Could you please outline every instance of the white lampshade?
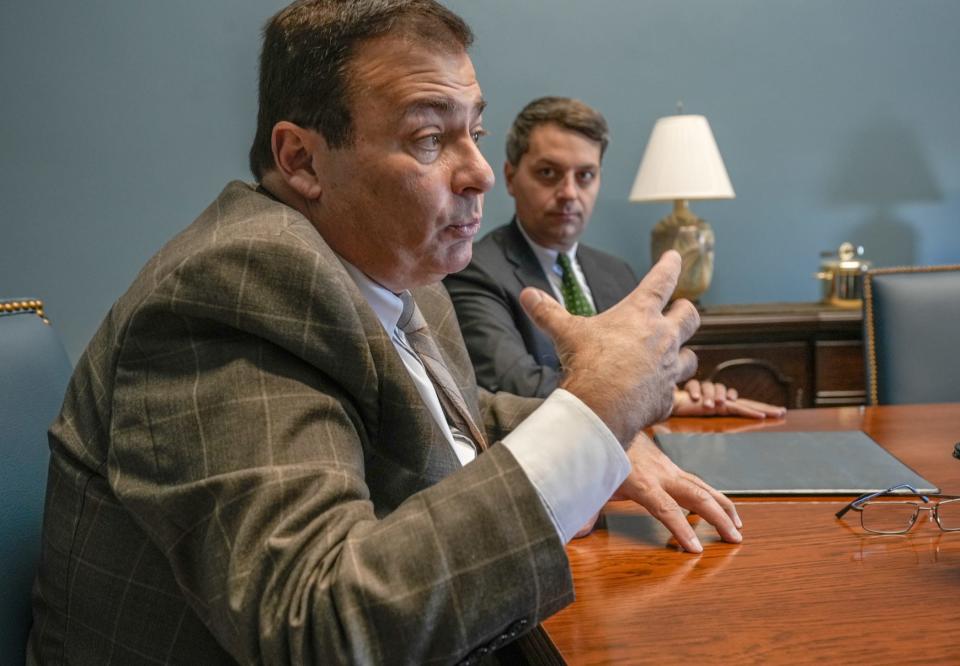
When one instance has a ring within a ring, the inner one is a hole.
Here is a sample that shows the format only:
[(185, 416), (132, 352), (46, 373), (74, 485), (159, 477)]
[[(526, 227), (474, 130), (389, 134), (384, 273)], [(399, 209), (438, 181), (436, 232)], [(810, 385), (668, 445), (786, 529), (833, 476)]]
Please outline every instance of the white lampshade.
[(732, 199), (735, 195), (718, 148), (706, 118), (699, 115), (674, 115), (657, 119), (628, 199), (633, 202), (709, 199)]

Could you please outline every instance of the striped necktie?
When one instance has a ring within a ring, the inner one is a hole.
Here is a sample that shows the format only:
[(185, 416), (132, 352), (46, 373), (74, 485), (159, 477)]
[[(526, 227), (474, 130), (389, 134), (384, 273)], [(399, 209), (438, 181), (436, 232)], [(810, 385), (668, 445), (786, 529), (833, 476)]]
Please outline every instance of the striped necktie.
[(592, 316), (597, 313), (584, 293), (576, 278), (570, 258), (565, 253), (559, 252), (556, 260), (562, 271), (562, 278), (561, 291), (566, 308), (571, 314), (582, 316)]
[(487, 445), (484, 435), (472, 417), (458, 386), (449, 371), (423, 317), (410, 292), (404, 292), (401, 296), (403, 308), (398, 324), (410, 346), (420, 359), (435, 389), (446, 416), (450, 423), (464, 435), (468, 434), (478, 452), (485, 450)]

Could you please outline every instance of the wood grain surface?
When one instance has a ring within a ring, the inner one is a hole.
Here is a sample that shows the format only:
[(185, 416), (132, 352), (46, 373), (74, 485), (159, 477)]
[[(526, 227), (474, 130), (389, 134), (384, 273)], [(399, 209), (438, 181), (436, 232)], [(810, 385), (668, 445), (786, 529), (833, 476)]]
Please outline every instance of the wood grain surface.
[[(851, 497), (737, 498), (737, 507), (744, 524), (742, 545), (721, 543), (712, 528), (695, 516), (689, 517), (706, 549), (700, 556), (681, 552), (663, 526), (630, 502), (609, 503), (605, 510), (606, 526), (568, 546), (577, 595), (576, 602), (546, 622), (548, 633), (569, 664), (960, 664), (960, 532), (946, 533), (924, 517), (907, 536), (874, 536), (863, 533), (853, 512), (840, 521), (833, 516)], [(673, 431), (695, 432), (766, 428), (772, 430), (863, 430), (904, 462), (949, 493), (960, 494), (960, 461), (951, 456), (954, 442), (960, 440), (960, 404), (840, 408), (791, 411), (783, 421), (760, 424), (738, 419), (673, 419), (666, 426)]]

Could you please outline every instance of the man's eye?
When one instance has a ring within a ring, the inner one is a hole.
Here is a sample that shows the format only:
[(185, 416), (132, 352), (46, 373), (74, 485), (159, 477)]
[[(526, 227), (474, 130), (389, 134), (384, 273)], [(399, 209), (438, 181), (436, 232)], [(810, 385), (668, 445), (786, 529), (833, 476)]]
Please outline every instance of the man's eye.
[(537, 171), (539, 176), (545, 179), (551, 179), (555, 177), (556, 173), (554, 169), (550, 168), (542, 168)]
[(471, 137), (475, 143), (479, 143), (482, 137), (487, 136), (488, 132), (481, 128), (475, 130), (471, 132)]
[(440, 134), (429, 134), (431, 135), (424, 136), (418, 139), (416, 143), (421, 148), (427, 150), (435, 150), (442, 144), (442, 139)]
[(578, 177), (583, 182), (588, 183), (594, 180), (595, 176), (595, 173), (591, 171), (581, 172)]

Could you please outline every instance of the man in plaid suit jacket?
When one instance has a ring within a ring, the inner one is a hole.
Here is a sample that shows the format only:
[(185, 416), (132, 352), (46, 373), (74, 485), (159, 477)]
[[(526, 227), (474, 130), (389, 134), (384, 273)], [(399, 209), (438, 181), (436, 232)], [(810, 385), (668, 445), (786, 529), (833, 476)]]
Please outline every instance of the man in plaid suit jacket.
[[(466, 264), (492, 174), (477, 147), (483, 103), (466, 50), (472, 37), (462, 20), (431, 0), (300, 0), (268, 23), (261, 65), (260, 116), (250, 162), (260, 186), (231, 182), (205, 212), (153, 258), (111, 310), (77, 365), (61, 414), (50, 430), (52, 458), (28, 663), (115, 664), (470, 663), (530, 656), (544, 636), (530, 630), (573, 598), (563, 545), (615, 489), (652, 507), (688, 550), (700, 549), (677, 501), (714, 523), (725, 539), (739, 541), (733, 503), (669, 464), (634, 433), (669, 410), (672, 384), (696, 363), (680, 346), (696, 326), (695, 310), (683, 302), (660, 314), (679, 269), (678, 256), (667, 257), (620, 309), (580, 322), (532, 292), (526, 304), (568, 357), (569, 379), (544, 402), (478, 390), (452, 308), (439, 279)], [(493, 444), (479, 457), (433, 405), (439, 392), (418, 379), (416, 356), (398, 323), (399, 306), (416, 302), (469, 415)], [(630, 370), (602, 368), (608, 353)]]

